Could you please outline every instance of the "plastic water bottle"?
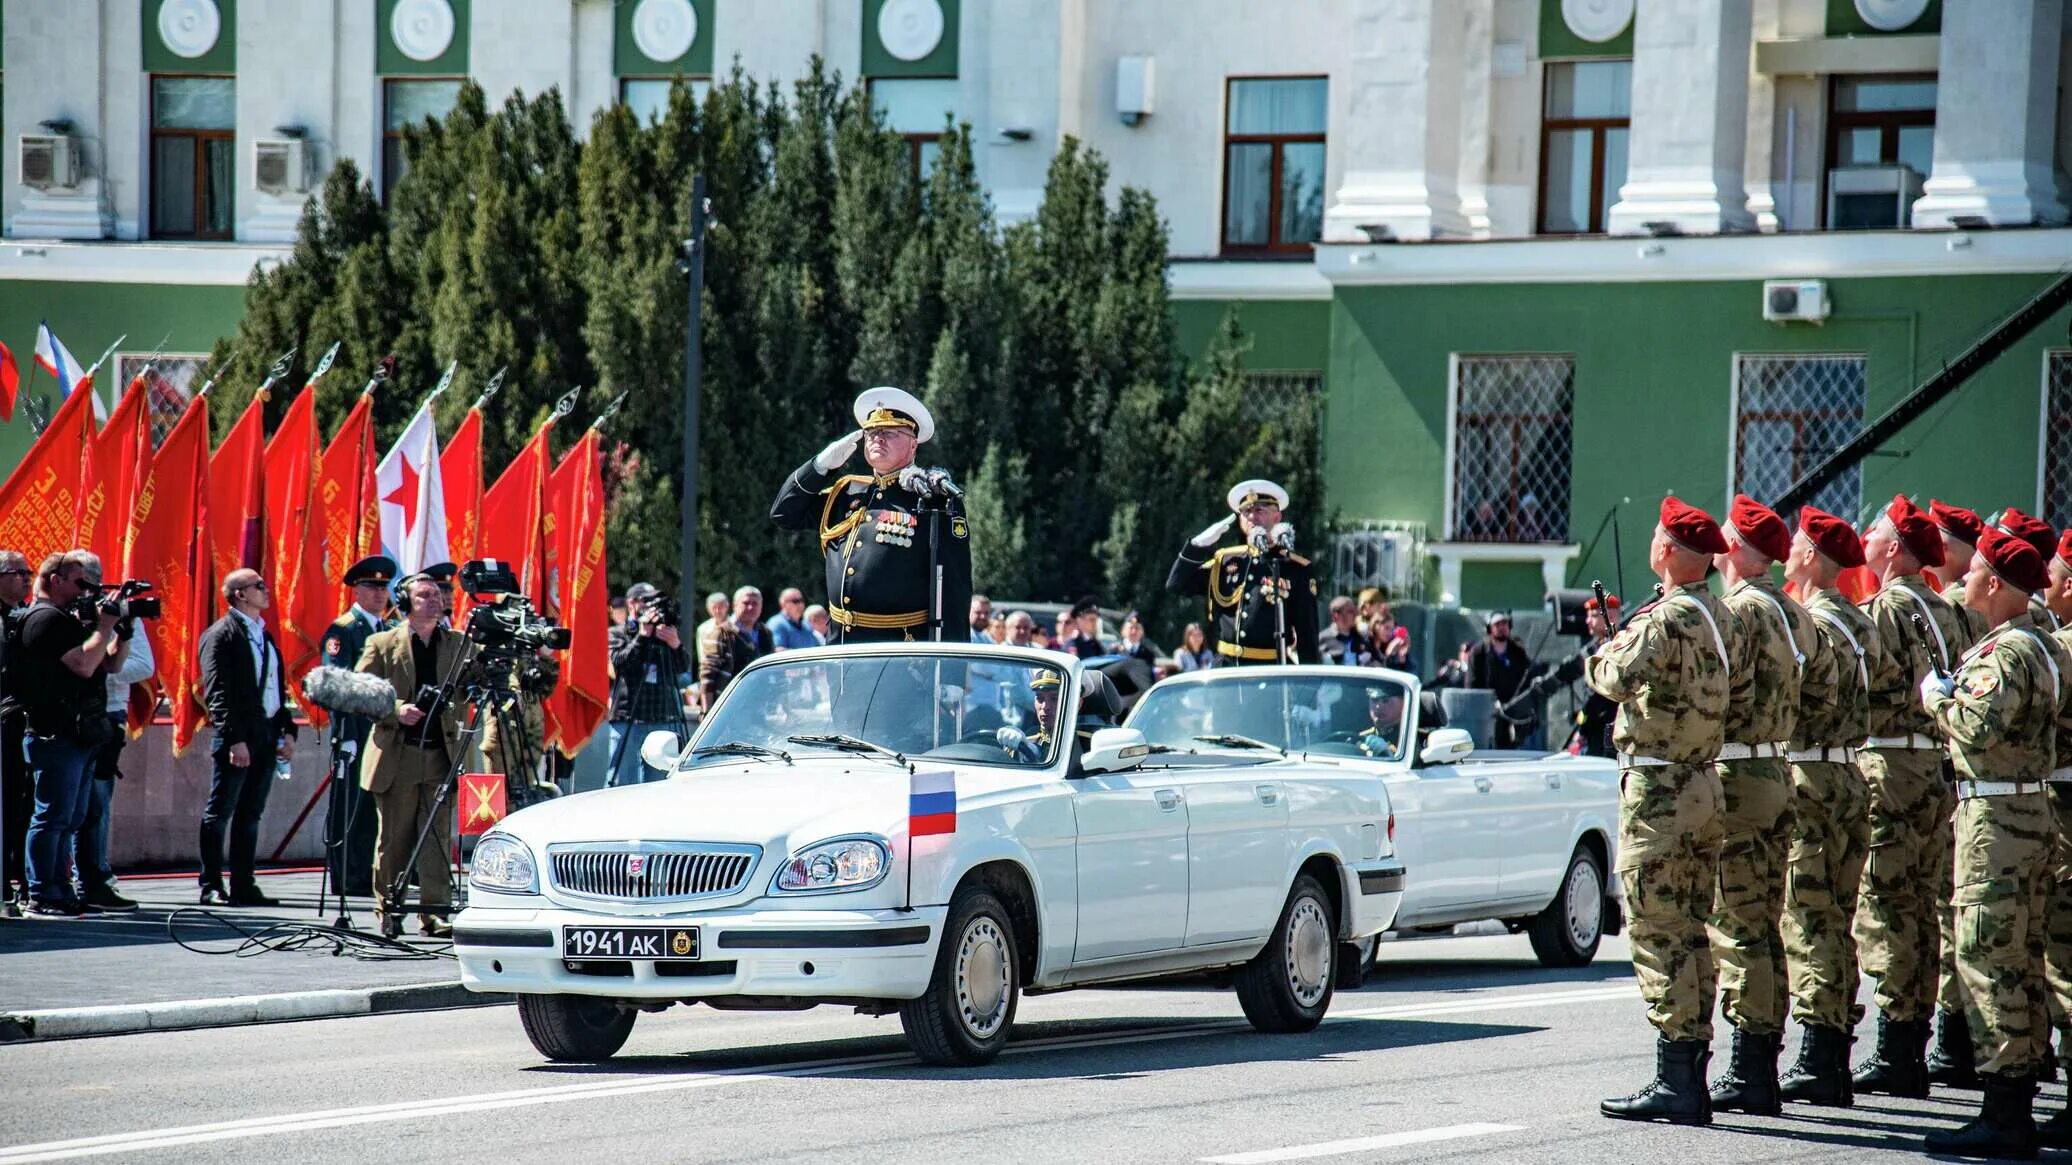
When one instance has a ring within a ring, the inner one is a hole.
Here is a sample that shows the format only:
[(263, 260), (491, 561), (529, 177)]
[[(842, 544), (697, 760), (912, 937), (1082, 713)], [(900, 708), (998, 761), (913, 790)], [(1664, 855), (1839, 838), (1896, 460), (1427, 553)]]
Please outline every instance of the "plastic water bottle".
[(292, 765), (289, 759), (281, 756), (277, 753), (274, 771), (276, 779), (284, 782), (292, 781), (293, 777)]

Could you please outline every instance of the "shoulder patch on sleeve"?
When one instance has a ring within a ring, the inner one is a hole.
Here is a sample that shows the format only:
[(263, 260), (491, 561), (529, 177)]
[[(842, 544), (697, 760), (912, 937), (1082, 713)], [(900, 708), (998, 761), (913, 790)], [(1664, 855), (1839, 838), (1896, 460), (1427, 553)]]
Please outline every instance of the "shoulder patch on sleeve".
[(950, 523), (950, 532), (953, 537), (962, 540), (968, 539), (968, 524), (966, 518), (962, 516), (953, 516)]
[(1988, 696), (1998, 688), (2000, 681), (1998, 673), (1988, 670), (1979, 670), (1965, 680), (1965, 690), (1976, 699)]

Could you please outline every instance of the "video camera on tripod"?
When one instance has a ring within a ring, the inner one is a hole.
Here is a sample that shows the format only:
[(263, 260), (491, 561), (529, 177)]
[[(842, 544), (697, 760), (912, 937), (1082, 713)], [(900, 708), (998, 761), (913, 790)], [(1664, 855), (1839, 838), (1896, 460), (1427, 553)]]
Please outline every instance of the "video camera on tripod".
[(459, 576), (463, 588), (477, 601), (469, 613), (465, 633), (485, 654), (519, 656), (542, 649), (561, 651), (572, 645), (572, 631), (539, 614), (521, 590), (518, 578), (508, 565), (493, 559), (470, 561), (462, 567)]

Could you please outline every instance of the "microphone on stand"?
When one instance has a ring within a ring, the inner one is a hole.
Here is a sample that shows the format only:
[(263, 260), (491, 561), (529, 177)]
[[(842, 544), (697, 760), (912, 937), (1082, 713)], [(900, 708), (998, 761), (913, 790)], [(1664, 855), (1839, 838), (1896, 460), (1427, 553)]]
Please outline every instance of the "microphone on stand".
[(898, 472), (897, 479), (899, 485), (924, 500), (933, 496), (930, 479), (928, 472), (916, 466), (909, 465)]
[(1255, 527), (1248, 536), (1248, 541), (1252, 554), (1256, 556), (1266, 553), (1270, 545), (1270, 534), (1266, 529)]
[(954, 483), (948, 471), (940, 466), (927, 471), (925, 476), (930, 489), (938, 496), (950, 499), (962, 499), (966, 491)]
[(1271, 541), (1281, 549), (1292, 551), (1295, 546), (1296, 536), (1292, 524), (1285, 522), (1280, 522), (1273, 527), (1270, 533)]

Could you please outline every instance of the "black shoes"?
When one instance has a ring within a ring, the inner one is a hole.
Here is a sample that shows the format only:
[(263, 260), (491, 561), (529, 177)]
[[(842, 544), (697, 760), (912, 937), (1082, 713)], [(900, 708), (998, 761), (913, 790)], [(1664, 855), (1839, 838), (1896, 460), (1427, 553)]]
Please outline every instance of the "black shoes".
[(234, 888), (229, 897), (229, 903), (234, 906), (267, 908), (281, 906), (281, 901), (263, 894), (256, 886)]
[(1956, 1129), (1931, 1133), (1924, 1138), (1925, 1152), (1967, 1158), (2033, 1160), (2038, 1156), (2039, 1131), (2033, 1121), (2033, 1100), (2036, 1088), (2032, 1073), (2015, 1076), (2000, 1074), (1982, 1075), (1983, 1100), (1979, 1117)]
[(78, 918), (87, 913), (82, 904), (75, 899), (47, 899), (30, 897), (25, 908), (25, 916), (29, 918)]
[(219, 887), (209, 887), (202, 890), (198, 899), (201, 906), (227, 906), (231, 904), (231, 900), (226, 892)]
[(1780, 1099), (1834, 1107), (1853, 1107), (1853, 1082), (1847, 1058), (1849, 1034), (1837, 1027), (1809, 1026), (1804, 1028), (1798, 1061), (1783, 1077), (1779, 1087)]
[(135, 911), (138, 907), (138, 903), (117, 893), (112, 885), (104, 883), (89, 884), (83, 896), (84, 903), (103, 913), (123, 913)]
[(451, 923), (444, 916), (432, 914), (422, 914), (419, 921), (419, 932), (422, 936), (437, 938), (450, 938), (453, 933)]
[(1756, 1115), (1778, 1115), (1781, 1111), (1777, 1063), (1781, 1050), (1781, 1035), (1752, 1033), (1736, 1028), (1733, 1034), (1731, 1060), (1728, 1070), (1710, 1089), (1710, 1104), (1715, 1111), (1738, 1111)]
[(1856, 1068), (1852, 1076), (1855, 1091), (1924, 1100), (1929, 1094), (1925, 1049), (1929, 1034), (1927, 1021), (1899, 1021), (1880, 1014), (1878, 1021), (1876, 1047), (1872, 1057)]
[(1981, 1081), (1975, 1069), (1975, 1051), (1965, 1013), (1940, 1009), (1937, 1016), (1935, 1040), (1925, 1059), (1926, 1075), (1930, 1083), (1956, 1089), (1975, 1090), (1981, 1088)]
[(1706, 1086), (1705, 1070), (1711, 1056), (1705, 1043), (1697, 1040), (1674, 1041), (1657, 1036), (1657, 1078), (1631, 1096), (1604, 1100), (1600, 1106), (1600, 1114), (1613, 1119), (1661, 1121), (1684, 1125), (1710, 1125), (1712, 1117), (1711, 1098)]

